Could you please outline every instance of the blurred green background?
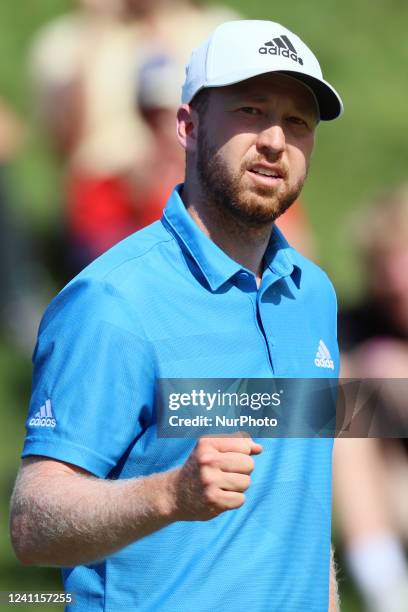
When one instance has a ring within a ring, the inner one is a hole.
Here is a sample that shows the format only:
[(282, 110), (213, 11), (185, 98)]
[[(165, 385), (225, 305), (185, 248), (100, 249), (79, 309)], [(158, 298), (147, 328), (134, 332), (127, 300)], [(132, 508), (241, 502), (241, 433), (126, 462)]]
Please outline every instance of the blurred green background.
[[(320, 125), (311, 174), (304, 192), (304, 203), (316, 234), (320, 262), (332, 278), (343, 303), (349, 303), (361, 293), (365, 281), (353, 255), (349, 237), (352, 226), (349, 215), (363, 206), (378, 191), (405, 178), (407, 153), (406, 132), (408, 41), (406, 26), (408, 22), (408, 4), (403, 0), (317, 0), (282, 2), (232, 0), (226, 3), (246, 16), (279, 21), (302, 36), (317, 54), (326, 74), (341, 94), (345, 104), (345, 114), (338, 122)], [(17, 214), (38, 233), (46, 232), (58, 219), (58, 184), (60, 172), (36, 129), (32, 111), (26, 60), (32, 35), (43, 23), (74, 6), (67, 0), (33, 0), (23, 4), (8, 0), (0, 2), (0, 94), (30, 125), (27, 147), (9, 170), (9, 179), (18, 207)], [(0, 341), (0, 397), (2, 413), (1, 471), (0, 590), (43, 590), (60, 588), (59, 570), (20, 567), (16, 562), (10, 548), (7, 531), (8, 502), (18, 463), (23, 436), (23, 424), (29, 395), (30, 365), (28, 358), (3, 337)], [(344, 573), (340, 579), (344, 612), (357, 612), (361, 607)]]

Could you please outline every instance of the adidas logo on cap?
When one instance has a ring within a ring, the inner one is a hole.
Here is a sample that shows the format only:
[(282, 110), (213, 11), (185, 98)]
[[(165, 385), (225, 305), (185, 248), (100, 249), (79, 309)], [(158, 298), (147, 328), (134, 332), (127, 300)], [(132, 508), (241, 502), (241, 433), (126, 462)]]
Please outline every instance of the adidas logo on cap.
[(334, 364), (329, 351), (323, 340), (320, 340), (318, 348), (314, 362), (316, 366), (322, 368), (326, 368), (334, 370)]
[(51, 400), (47, 399), (44, 405), (40, 407), (40, 411), (38, 412), (30, 419), (29, 424), (30, 427), (42, 427), (55, 428), (56, 422), (52, 412)]
[(265, 43), (264, 46), (260, 47), (259, 52), (261, 54), (265, 54), (276, 55), (292, 59), (293, 61), (297, 62), (301, 65), (303, 65), (303, 59), (299, 57), (295, 48), (292, 43), (286, 35), (282, 35), (279, 37), (277, 37), (272, 40)]

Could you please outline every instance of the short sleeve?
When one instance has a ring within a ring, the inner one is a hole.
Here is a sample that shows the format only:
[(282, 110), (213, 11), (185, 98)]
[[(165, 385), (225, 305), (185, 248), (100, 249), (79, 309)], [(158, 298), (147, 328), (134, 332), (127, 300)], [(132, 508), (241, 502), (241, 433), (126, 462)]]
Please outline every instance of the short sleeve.
[(150, 343), (144, 338), (135, 306), (123, 297), (111, 284), (86, 280), (72, 281), (49, 306), (42, 321), (33, 358), (34, 366), (32, 394), (27, 422), (27, 432), (22, 456), (43, 455), (77, 465), (103, 478), (116, 467), (121, 458), (144, 430), (152, 412), (154, 397), (154, 364)]

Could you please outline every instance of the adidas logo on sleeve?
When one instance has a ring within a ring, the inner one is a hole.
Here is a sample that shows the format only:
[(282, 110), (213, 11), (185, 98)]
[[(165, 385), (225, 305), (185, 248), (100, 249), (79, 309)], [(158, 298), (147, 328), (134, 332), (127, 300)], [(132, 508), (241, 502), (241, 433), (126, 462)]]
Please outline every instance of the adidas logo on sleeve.
[(296, 50), (294, 46), (290, 40), (286, 35), (282, 35), (279, 37), (277, 37), (272, 40), (267, 42), (259, 49), (259, 53), (265, 55), (269, 54), (277, 56), (276, 55), (289, 58), (303, 66), (303, 60), (298, 55)]
[(30, 427), (40, 427), (55, 428), (56, 422), (52, 412), (51, 400), (47, 399), (44, 405), (40, 407), (40, 410), (30, 419), (29, 424)]
[(326, 368), (334, 370), (334, 363), (332, 359), (329, 351), (323, 340), (320, 340), (318, 348), (314, 362), (316, 366), (322, 368)]

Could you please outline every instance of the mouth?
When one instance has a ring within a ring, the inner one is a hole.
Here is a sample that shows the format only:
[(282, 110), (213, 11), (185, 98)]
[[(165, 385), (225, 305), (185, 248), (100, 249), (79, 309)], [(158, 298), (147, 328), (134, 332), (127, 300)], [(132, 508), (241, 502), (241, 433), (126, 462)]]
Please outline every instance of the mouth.
[(266, 186), (275, 187), (283, 183), (285, 179), (285, 174), (281, 168), (262, 164), (257, 164), (247, 169), (247, 172), (251, 175), (252, 179), (258, 183)]

